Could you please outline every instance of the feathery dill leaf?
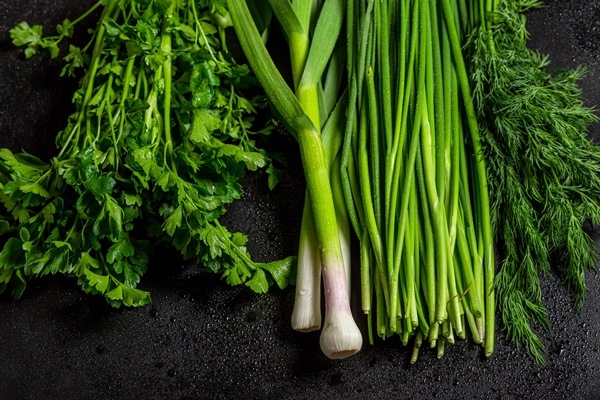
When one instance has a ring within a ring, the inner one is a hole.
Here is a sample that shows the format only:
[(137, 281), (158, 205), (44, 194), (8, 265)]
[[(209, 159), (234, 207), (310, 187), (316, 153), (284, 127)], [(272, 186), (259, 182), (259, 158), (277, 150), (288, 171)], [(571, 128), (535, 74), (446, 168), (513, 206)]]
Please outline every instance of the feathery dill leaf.
[(586, 293), (585, 271), (596, 267), (597, 255), (591, 239), (583, 227), (586, 220), (596, 225), (600, 220), (600, 148), (587, 138), (589, 124), (597, 121), (595, 110), (584, 105), (578, 82), (586, 72), (583, 68), (548, 73), (549, 58), (527, 47), (528, 34), (524, 12), (541, 5), (537, 0), (500, 0), (491, 16), (491, 28), (474, 30), (470, 40), (471, 78), (473, 82), (475, 102), (479, 115), (485, 154), (488, 164), (493, 228), (503, 247), (504, 259), (496, 280), (497, 297), (508, 339), (518, 346), (527, 348), (538, 362), (543, 362), (544, 345), (533, 330), (536, 324), (548, 331), (550, 327), (540, 287), (539, 275), (549, 273), (551, 254), (561, 254), (560, 270), (566, 284), (573, 293), (576, 306), (581, 307)]

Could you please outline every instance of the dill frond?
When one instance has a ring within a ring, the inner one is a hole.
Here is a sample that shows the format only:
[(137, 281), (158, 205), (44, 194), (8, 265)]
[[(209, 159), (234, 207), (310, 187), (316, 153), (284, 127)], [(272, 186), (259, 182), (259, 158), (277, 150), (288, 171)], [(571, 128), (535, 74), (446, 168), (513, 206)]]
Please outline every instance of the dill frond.
[(560, 268), (565, 283), (573, 293), (575, 305), (579, 308), (586, 297), (585, 271), (596, 268), (598, 256), (592, 240), (583, 227), (586, 220), (597, 225), (600, 221), (600, 148), (588, 139), (588, 126), (598, 120), (593, 108), (585, 106), (578, 83), (587, 71), (583, 68), (548, 72), (549, 57), (528, 48), (525, 12), (542, 5), (537, 0), (500, 0), (491, 18), (491, 29), (480, 28), (473, 32), (470, 41), (470, 69), (485, 155), (488, 161), (493, 231), (501, 241), (504, 259), (496, 280), (497, 297), (508, 339), (520, 347), (525, 347), (539, 363), (543, 361), (544, 345), (532, 329), (532, 323), (550, 329), (540, 287), (539, 276), (550, 272), (550, 254), (562, 254)]

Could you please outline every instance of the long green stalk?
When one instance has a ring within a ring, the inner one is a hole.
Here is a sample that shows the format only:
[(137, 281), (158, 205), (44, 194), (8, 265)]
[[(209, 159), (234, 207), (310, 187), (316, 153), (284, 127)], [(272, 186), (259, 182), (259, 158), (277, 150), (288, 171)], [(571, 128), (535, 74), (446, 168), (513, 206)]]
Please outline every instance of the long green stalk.
[[(278, 18), (289, 20), (285, 29), (288, 33), (290, 48), (304, 48), (308, 54), (306, 58), (295, 58), (292, 53), (292, 70), (301, 75), (299, 79), (295, 80), (296, 96), (303, 109), (320, 133), (322, 107), (319, 93), (321, 78), (328, 64), (329, 55), (333, 53), (342, 24), (344, 11), (344, 2), (337, 0), (330, 0), (322, 8), (311, 40), (306, 36), (311, 18), (290, 16), (293, 11), (288, 3), (271, 1)], [(314, 231), (314, 220), (310, 206), (310, 200), (307, 196), (304, 208), (300, 236), (296, 293), (296, 299), (292, 316), (292, 326), (297, 330), (304, 331), (317, 330), (320, 326), (320, 257), (318, 253), (318, 245)], [(337, 217), (343, 256), (346, 269), (348, 286), (350, 285), (350, 254), (349, 231), (345, 221), (347, 218), (345, 208), (340, 206), (340, 202), (335, 200)], [(323, 142), (331, 178), (335, 185), (338, 185), (337, 173), (332, 174), (334, 161), (339, 145), (333, 147), (324, 138)], [(334, 194), (339, 193), (338, 187), (334, 186)]]
[(479, 209), (478, 216), (483, 235), (485, 279), (485, 299), (486, 309), (485, 332), (485, 352), (488, 357), (492, 354), (494, 347), (495, 317), (495, 302), (494, 283), (495, 273), (493, 241), (489, 210), (490, 210), (485, 161), (483, 156), (478, 124), (473, 104), (471, 90), (459, 40), (453, 13), (450, 5), (449, 0), (441, 0), (450, 38), (450, 42), (456, 67), (471, 139), (476, 160), (475, 168), (478, 184), (476, 189), (479, 202)]
[[(389, 325), (393, 333), (397, 328), (394, 316), (397, 315), (396, 309), (398, 301), (398, 287), (401, 258), (403, 249), (409, 208), (410, 193), (414, 178), (414, 167), (420, 142), (420, 136), (422, 132), (422, 124), (423, 120), (420, 118), (415, 118), (411, 135), (407, 162), (404, 168), (405, 172), (402, 194), (400, 205), (398, 229), (395, 234), (396, 242), (394, 246), (394, 258), (390, 283), (390, 290), (391, 294), (390, 299), (391, 308), (390, 315), (391, 320)], [(415, 116), (422, 115), (423, 111), (426, 107), (425, 78), (426, 78), (426, 53), (425, 49), (427, 36), (423, 34), (419, 35), (420, 49), (417, 68), (418, 74), (417, 92)], [(426, 20), (422, 17), (419, 22), (422, 33), (426, 27)]]
[[(402, 239), (402, 227), (397, 228), (397, 223), (402, 221), (402, 217), (398, 218), (398, 198), (401, 194), (402, 178), (403, 171), (410, 171), (412, 161), (408, 160), (408, 165), (402, 164), (405, 154), (405, 147), (409, 130), (409, 112), (411, 108), (410, 100), (413, 95), (413, 83), (415, 79), (415, 66), (417, 62), (421, 62), (418, 57), (419, 33), (419, 2), (415, 2), (412, 11), (412, 26), (408, 27), (411, 20), (407, 17), (410, 11), (409, 2), (405, 2), (406, 5), (400, 22), (401, 58), (397, 69), (400, 74), (396, 115), (396, 120), (394, 126), (394, 137), (390, 154), (386, 164), (386, 181), (387, 241), (388, 269), (390, 274), (395, 274), (394, 265), (398, 262), (401, 255)], [(410, 34), (410, 45), (406, 51), (406, 43)], [(423, 89), (417, 81), (417, 92)], [(416, 71), (422, 71), (418, 67)]]

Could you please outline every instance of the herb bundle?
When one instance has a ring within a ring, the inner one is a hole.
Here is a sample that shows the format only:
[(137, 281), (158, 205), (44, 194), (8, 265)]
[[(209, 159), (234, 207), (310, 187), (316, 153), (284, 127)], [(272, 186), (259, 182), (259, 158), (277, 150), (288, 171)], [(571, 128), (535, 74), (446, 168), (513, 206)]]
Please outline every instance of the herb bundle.
[(527, 47), (528, 34), (523, 13), (542, 4), (534, 0), (481, 1), (469, 9), (472, 34), (469, 47), (470, 74), (474, 87), (474, 98), (482, 134), (483, 151), (488, 162), (492, 222), (496, 236), (503, 252), (503, 261), (496, 280), (497, 297), (507, 335), (517, 346), (525, 346), (538, 362), (543, 362), (544, 345), (531, 327), (536, 323), (544, 329), (550, 329), (538, 275), (549, 273), (553, 255), (559, 255), (559, 267), (565, 282), (574, 294), (576, 306), (581, 307), (586, 292), (585, 271), (597, 267), (597, 251), (585, 228), (587, 221), (596, 226), (600, 221), (600, 148), (587, 138), (588, 126), (597, 120), (593, 109), (585, 106), (577, 83), (585, 73), (584, 69), (559, 71), (553, 75), (548, 72), (549, 58)]
[(348, 12), (348, 60), (350, 100), (342, 163), (342, 171), (346, 199), (355, 232), (360, 239), (362, 306), (368, 318), (371, 343), (375, 332), (383, 339), (398, 334), (405, 346), (412, 340), (414, 347), (412, 362), (416, 362), (420, 348), (426, 340), (440, 358), (445, 353), (445, 343), (455, 343), (455, 338), (466, 338), (468, 331), (475, 342), (484, 345), (486, 356), (492, 355), (494, 344), (495, 299), (493, 287), (494, 257), (485, 168), (467, 73), (461, 48), (465, 39), (460, 26), (460, 2), (445, 0), (421, 1), (351, 1)]
[[(247, 239), (243, 234), (230, 232), (218, 222), (227, 204), (240, 197), (243, 191), (237, 180), (247, 171), (266, 167), (270, 186), (275, 185), (279, 172), (265, 151), (259, 147), (257, 139), (270, 134), (274, 126), (270, 121), (257, 122), (257, 113), (267, 105), (263, 96), (251, 97), (257, 82), (247, 67), (236, 63), (227, 49), (225, 30), (231, 23), (225, 1), (138, 0), (125, 2), (110, 0), (97, 2), (85, 16), (97, 10), (102, 14), (90, 42), (81, 48), (70, 46), (62, 74), (71, 75), (83, 67), (84, 73), (73, 99), (76, 110), (69, 118), (67, 126), (57, 137), (58, 155), (47, 162), (25, 153), (15, 154), (6, 149), (0, 150), (0, 200), (4, 206), (0, 222), (0, 232), (6, 240), (0, 255), (0, 292), (10, 286), (15, 297), (21, 296), (28, 280), (40, 276), (59, 273), (75, 278), (85, 292), (103, 295), (112, 306), (138, 306), (150, 302), (150, 293), (136, 288), (151, 259), (151, 249), (161, 243), (175, 247), (186, 258), (194, 261), (223, 276), (230, 285), (244, 284), (257, 292), (265, 292), (275, 281), (281, 288), (287, 285), (294, 257), (270, 263), (253, 262), (245, 247)], [(59, 56), (59, 41), (72, 35), (81, 18), (73, 22), (66, 20), (57, 28), (58, 36), (43, 37), (41, 26), (31, 26), (24, 21), (10, 31), (14, 44), (26, 47), (25, 54), (29, 58), (43, 49), (49, 49), (52, 57)]]

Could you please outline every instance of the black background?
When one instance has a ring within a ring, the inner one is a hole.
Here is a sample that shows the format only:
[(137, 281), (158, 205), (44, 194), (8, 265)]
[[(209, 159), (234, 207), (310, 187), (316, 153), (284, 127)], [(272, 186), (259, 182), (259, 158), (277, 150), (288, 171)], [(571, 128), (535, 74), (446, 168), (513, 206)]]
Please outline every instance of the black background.
[[(176, 255), (161, 251), (140, 286), (152, 292), (153, 304), (139, 309), (114, 310), (103, 299), (84, 295), (73, 281), (52, 276), (32, 282), (18, 303), (5, 294), (0, 297), (0, 399), (175, 399), (236, 398), (283, 399), (287, 398), (502, 399), (600, 399), (600, 281), (596, 273), (588, 273), (589, 294), (582, 310), (577, 313), (558, 276), (552, 275), (543, 279), (544, 301), (550, 311), (553, 334), (543, 336), (547, 348), (546, 365), (536, 365), (530, 356), (507, 343), (499, 325), (495, 355), (490, 359), (483, 358), (481, 349), (467, 340), (446, 348), (446, 356), (438, 361), (433, 351), (422, 351), (417, 365), (409, 365), (410, 349), (404, 348), (396, 338), (365, 347), (357, 356), (341, 361), (330, 361), (319, 352), (318, 333), (299, 334), (289, 327), (294, 288), (258, 296), (243, 288), (231, 288), (196, 266), (184, 264)], [(45, 158), (55, 154), (53, 136), (63, 127), (72, 108), (70, 98), (77, 82), (58, 78), (60, 63), (41, 57), (25, 61), (22, 51), (12, 47), (7, 30), (19, 22), (42, 23), (49, 29), (66, 17), (75, 18), (93, 1), (63, 0), (0, 0), (0, 146), (18, 150), (23, 149)], [(252, 174), (244, 179), (245, 197), (230, 207), (226, 225), (250, 234), (250, 251), (257, 260), (266, 261), (290, 255), (296, 252), (304, 181), (293, 144), (288, 145), (290, 165), (280, 186), (269, 193), (264, 174)], [(551, 55), (552, 68), (587, 66), (591, 71), (581, 84), (588, 105), (600, 105), (600, 2), (578, 0), (546, 1), (546, 7), (528, 14), (531, 46)], [(590, 134), (600, 143), (600, 127), (595, 124)]]

